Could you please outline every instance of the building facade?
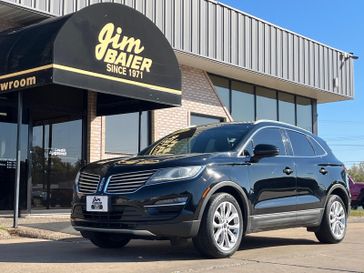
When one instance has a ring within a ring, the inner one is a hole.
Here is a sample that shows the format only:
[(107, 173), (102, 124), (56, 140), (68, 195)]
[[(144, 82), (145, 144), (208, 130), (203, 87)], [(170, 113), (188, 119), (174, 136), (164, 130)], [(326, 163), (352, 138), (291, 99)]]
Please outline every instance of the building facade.
[[(106, 102), (92, 90), (86, 90), (81, 103), (83, 112), (75, 115), (62, 109), (54, 109), (50, 100), (50, 107), (44, 110), (49, 114), (23, 125), (22, 151), (21, 209), (69, 208), (72, 193), (73, 177), (82, 164), (108, 158), (135, 154), (149, 144), (174, 131), (189, 126), (214, 122), (249, 121), (268, 119), (287, 122), (317, 133), (317, 104), (352, 99), (354, 94), (352, 54), (328, 46), (212, 0), (122, 0), (108, 1), (126, 5), (142, 13), (158, 27), (170, 43), (178, 60), (182, 82), (182, 99), (181, 106), (148, 111), (131, 111), (121, 114), (99, 111)], [(54, 1), (46, 0), (34, 1), (0, 0), (0, 30), (6, 32), (51, 18), (69, 14), (102, 1), (60, 0)], [(0, 210), (10, 210), (12, 206), (15, 148), (14, 136), (16, 129), (16, 111), (10, 97), (5, 101), (0, 99), (0, 131), (7, 134), (0, 134), (0, 181), (8, 187), (1, 197)]]

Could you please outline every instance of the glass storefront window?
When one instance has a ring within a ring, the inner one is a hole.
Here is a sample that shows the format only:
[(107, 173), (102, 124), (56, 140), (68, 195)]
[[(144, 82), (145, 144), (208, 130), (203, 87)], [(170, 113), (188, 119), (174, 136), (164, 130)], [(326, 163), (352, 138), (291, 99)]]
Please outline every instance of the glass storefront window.
[(230, 100), (230, 94), (229, 81), (228, 79), (212, 75), (210, 77), (214, 85), (218, 95), (224, 105), (228, 110), (229, 112), (231, 111)]
[(232, 81), (232, 97), (231, 114), (235, 121), (253, 121), (255, 118), (255, 108), (254, 91), (254, 87), (251, 85), (235, 81)]
[[(8, 98), (0, 97), (0, 188), (1, 186), (0, 195), (0, 210), (9, 210), (13, 209), (14, 201), (14, 189), (16, 165), (16, 144), (17, 122), (17, 110), (15, 106), (17, 100), (10, 96)], [(28, 146), (28, 125), (24, 124), (21, 127), (21, 143), (20, 188), (20, 209), (26, 209), (27, 183), (27, 172), (26, 174), (27, 167), (26, 165), (28, 153), (27, 154)]]
[(311, 99), (306, 98), (297, 96), (296, 103), (297, 101), (297, 126), (298, 126), (312, 132), (312, 103)]
[(257, 87), (256, 91), (257, 115), (256, 119), (258, 120), (262, 119), (277, 120), (277, 93), (276, 91), (261, 87)]
[(285, 93), (279, 92), (278, 96), (279, 110), (279, 121), (285, 122), (294, 125), (296, 124), (295, 111), (295, 100), (294, 95), (292, 95)]
[(205, 116), (196, 114), (191, 114), (191, 122), (190, 122), (193, 126), (209, 124), (222, 122), (225, 121), (221, 118), (209, 116)]
[(59, 122), (55, 121), (48, 123), (38, 124), (33, 127), (32, 158), (32, 209), (67, 208), (71, 207), (72, 196), (73, 192), (74, 179), (78, 171), (82, 165), (82, 128), (83, 122), (81, 118), (77, 120)]
[[(142, 112), (141, 117), (140, 117), (139, 113), (133, 113), (109, 116), (106, 116), (105, 146), (106, 152), (112, 153), (131, 154), (137, 154), (141, 150), (145, 148), (149, 145), (149, 116), (148, 112)], [(139, 132), (139, 118), (141, 118), (141, 131)], [(141, 138), (140, 147), (139, 147), (139, 133)]]
[(258, 86), (214, 75), (209, 75), (214, 85), (218, 95), (229, 112), (235, 121), (252, 121), (262, 119), (277, 120), (304, 128), (309, 131), (313, 132), (313, 101), (310, 99)]

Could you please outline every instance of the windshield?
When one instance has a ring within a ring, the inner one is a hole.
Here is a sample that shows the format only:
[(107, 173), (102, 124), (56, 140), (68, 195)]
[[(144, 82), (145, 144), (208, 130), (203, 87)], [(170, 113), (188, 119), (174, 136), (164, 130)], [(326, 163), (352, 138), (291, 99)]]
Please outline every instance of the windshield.
[(174, 154), (172, 155), (195, 153), (206, 153), (227, 152), (232, 151), (236, 148), (252, 126), (248, 124), (246, 125), (227, 125), (215, 127), (197, 127), (178, 131), (162, 139), (140, 153), (143, 155), (161, 155)]

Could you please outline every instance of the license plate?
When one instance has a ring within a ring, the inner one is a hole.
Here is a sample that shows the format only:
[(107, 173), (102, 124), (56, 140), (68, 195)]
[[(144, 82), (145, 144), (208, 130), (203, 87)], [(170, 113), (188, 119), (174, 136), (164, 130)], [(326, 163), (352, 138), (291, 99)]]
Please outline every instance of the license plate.
[(107, 212), (108, 210), (108, 196), (87, 196), (86, 199), (86, 210), (90, 212)]

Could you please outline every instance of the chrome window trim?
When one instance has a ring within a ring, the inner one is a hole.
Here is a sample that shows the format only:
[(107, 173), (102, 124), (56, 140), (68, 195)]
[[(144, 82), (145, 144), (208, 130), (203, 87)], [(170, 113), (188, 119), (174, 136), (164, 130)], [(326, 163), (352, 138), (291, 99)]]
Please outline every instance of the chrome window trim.
[[(255, 131), (245, 142), (243, 146), (239, 149), (238, 153), (238, 157), (248, 157), (245, 155), (243, 155), (247, 145), (253, 138), (257, 133), (264, 129), (269, 128), (274, 128), (286, 130), (290, 130), (301, 134), (311, 138), (312, 139), (325, 151), (325, 154), (321, 155), (307, 156), (303, 156), (287, 155), (279, 155), (274, 157), (293, 158), (320, 158), (328, 155), (327, 151), (323, 148), (321, 144), (317, 142), (314, 138), (309, 135), (298, 130), (292, 128), (288, 128), (283, 126), (279, 126), (279, 124), (286, 125), (286, 124), (282, 122), (275, 121), (273, 122), (278, 124), (276, 125), (269, 125), (263, 126)], [(259, 121), (254, 123), (254, 124), (258, 124), (264, 122), (268, 122), (266, 121), (261, 120)], [(289, 141), (293, 152), (294, 152), (291, 142)], [(301, 130), (311, 133), (309, 134), (313, 134), (304, 129)], [(290, 138), (287, 135), (288, 139)]]

